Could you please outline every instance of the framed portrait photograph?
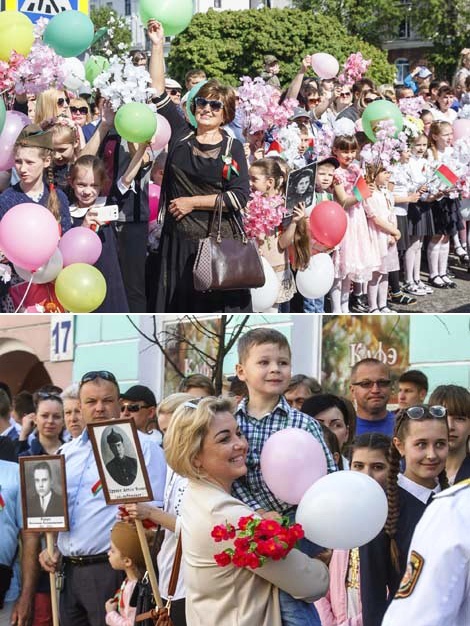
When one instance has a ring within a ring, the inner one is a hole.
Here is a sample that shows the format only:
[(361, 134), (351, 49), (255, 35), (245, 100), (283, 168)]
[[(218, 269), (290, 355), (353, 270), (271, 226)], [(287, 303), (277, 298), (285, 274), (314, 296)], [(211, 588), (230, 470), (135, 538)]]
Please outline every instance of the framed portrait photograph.
[(118, 420), (95, 422), (87, 426), (105, 497), (107, 504), (120, 504), (132, 502), (153, 500), (153, 495), (144, 460), (136, 427), (133, 418), (127, 418)]
[(19, 457), (24, 530), (41, 532), (54, 531), (67, 531), (69, 527), (65, 467), (65, 458), (60, 455), (41, 455), (39, 456)]
[(305, 203), (306, 210), (312, 205), (314, 198), (316, 171), (316, 161), (310, 164), (290, 172), (288, 177), (286, 191), (286, 217), (292, 216), (295, 207), (301, 202)]

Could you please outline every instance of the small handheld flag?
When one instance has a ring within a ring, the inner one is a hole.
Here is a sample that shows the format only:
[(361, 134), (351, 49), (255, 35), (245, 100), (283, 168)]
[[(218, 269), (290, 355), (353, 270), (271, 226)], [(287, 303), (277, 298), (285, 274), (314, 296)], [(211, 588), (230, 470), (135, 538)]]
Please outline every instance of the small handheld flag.
[(353, 193), (356, 198), (358, 202), (361, 202), (372, 196), (372, 194), (363, 176), (361, 174), (357, 180), (353, 188)]
[(436, 171), (436, 175), (446, 186), (451, 187), (456, 184), (459, 178), (456, 174), (445, 165), (442, 163)]
[(0, 511), (4, 509), (5, 505), (5, 502), (3, 498), (1, 492), (0, 495)]

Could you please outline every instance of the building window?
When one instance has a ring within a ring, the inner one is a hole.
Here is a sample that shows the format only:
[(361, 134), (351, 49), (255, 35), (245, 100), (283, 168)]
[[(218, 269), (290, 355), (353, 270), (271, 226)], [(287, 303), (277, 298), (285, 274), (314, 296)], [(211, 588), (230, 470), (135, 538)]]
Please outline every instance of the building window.
[(125, 0), (125, 5), (124, 9), (126, 17), (131, 15), (131, 0)]
[(221, 9), (222, 7), (222, 0), (214, 0), (214, 8), (216, 8)]
[(410, 67), (409, 60), (404, 58), (400, 58), (395, 61), (395, 65), (397, 70), (397, 74), (396, 81), (399, 84), (403, 83), (404, 79), (410, 72)]

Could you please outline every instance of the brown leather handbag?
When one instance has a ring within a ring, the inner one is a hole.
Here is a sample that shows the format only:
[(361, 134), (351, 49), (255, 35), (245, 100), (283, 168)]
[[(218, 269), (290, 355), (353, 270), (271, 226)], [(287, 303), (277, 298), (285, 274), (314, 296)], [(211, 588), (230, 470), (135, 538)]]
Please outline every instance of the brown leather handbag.
[(156, 626), (173, 626), (173, 623), (171, 619), (171, 608), (172, 598), (175, 592), (180, 568), (182, 553), (181, 534), (178, 540), (168, 588), (168, 597), (166, 605), (163, 607), (155, 607), (146, 612), (136, 615), (135, 622), (137, 623), (146, 621), (146, 623), (152, 623)]
[(197, 254), (193, 269), (194, 287), (196, 291), (227, 290), (258, 288), (264, 285), (265, 281), (264, 271), (256, 243), (253, 239), (248, 239), (236, 215), (232, 215), (232, 222), (241, 239), (230, 238), (221, 236), (221, 229), (223, 205), (223, 195), (218, 194), (216, 201), (208, 237), (200, 240)]

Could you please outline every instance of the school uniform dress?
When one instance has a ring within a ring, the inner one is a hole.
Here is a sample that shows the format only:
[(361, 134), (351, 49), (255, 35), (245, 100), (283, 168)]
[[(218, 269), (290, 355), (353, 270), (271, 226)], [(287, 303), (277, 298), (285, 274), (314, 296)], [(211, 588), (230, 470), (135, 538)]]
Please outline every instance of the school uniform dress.
[(433, 490), (425, 488), (410, 480), (400, 473), (398, 479), (399, 508), (400, 512), (397, 524), (395, 538), (399, 552), (399, 571), (397, 571), (391, 561), (390, 550), (390, 539), (383, 529), (371, 542), (359, 548), (360, 556), (360, 574), (363, 626), (380, 626), (387, 607), (397, 592), (403, 575), (406, 569), (408, 552), (414, 530), (435, 493), (440, 491), (439, 485)]
[(384, 618), (382, 626), (400, 626), (407, 624), (414, 626), (468, 626), (470, 622), (470, 534), (469, 530), (470, 508), (470, 481), (468, 480), (438, 494), (423, 515), (415, 530), (411, 544), (407, 568), (399, 589)]
[(182, 502), (181, 523), (184, 576), (187, 591), (186, 606), (186, 615), (188, 626), (282, 626), (279, 603), (279, 589), (283, 589), (295, 597), (311, 603), (326, 593), (329, 581), (328, 568), (319, 560), (309, 558), (296, 549), (292, 550), (284, 560), (276, 561), (268, 560), (263, 566), (255, 570), (235, 567), (231, 564), (220, 568), (214, 560), (214, 555), (233, 545), (233, 540), (215, 543), (211, 536), (214, 525), (229, 523), (236, 525), (241, 517), (253, 514), (251, 509), (219, 487), (203, 479), (197, 480), (190, 479)]
[[(434, 224), (432, 212), (432, 204), (425, 201), (425, 195), (416, 203), (409, 203), (407, 216), (408, 220), (408, 232), (410, 237), (420, 237), (431, 236), (435, 234)], [(410, 177), (410, 185), (413, 185), (413, 191), (426, 184), (432, 175), (431, 167), (427, 159), (411, 155), (407, 167), (407, 171)]]

